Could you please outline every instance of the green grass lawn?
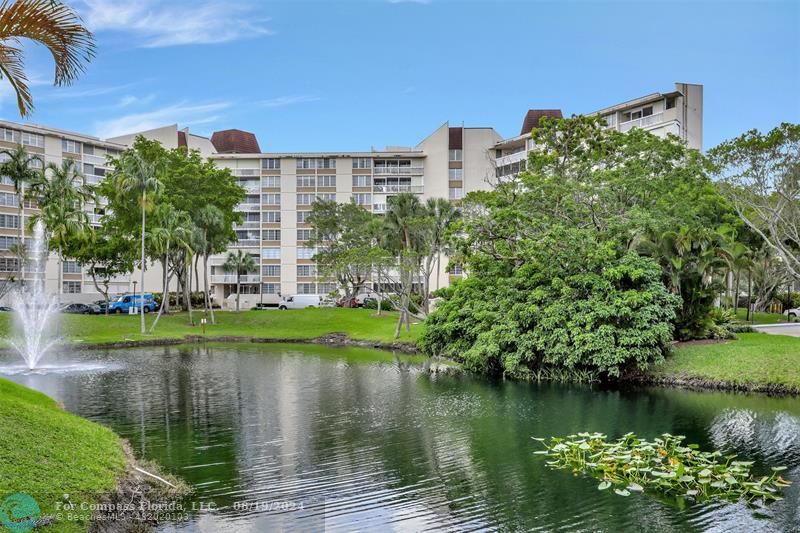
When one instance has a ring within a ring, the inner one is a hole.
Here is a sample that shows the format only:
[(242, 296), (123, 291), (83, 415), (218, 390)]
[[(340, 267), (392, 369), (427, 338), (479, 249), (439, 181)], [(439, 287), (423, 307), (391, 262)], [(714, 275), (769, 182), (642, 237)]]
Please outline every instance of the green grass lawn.
[[(329, 333), (346, 333), (351, 339), (392, 343), (397, 313), (385, 313), (379, 318), (372, 309), (312, 308), (311, 309), (278, 311), (272, 310), (232, 312), (219, 310), (215, 313), (218, 323), (214, 327), (209, 323), (206, 327), (206, 335), (210, 337), (229, 336), (292, 339), (312, 339)], [(152, 335), (140, 335), (140, 317), (125, 315), (61, 315), (60, 326), (61, 336), (67, 341), (85, 344), (118, 342), (130, 340), (183, 338), (188, 335), (203, 335), (200, 322), (203, 312), (195, 312), (196, 327), (189, 326), (186, 312), (162, 316)], [(414, 343), (421, 330), (420, 324), (412, 324), (411, 332), (402, 331), (398, 341)], [(12, 317), (10, 313), (1, 313), (0, 318), (0, 335), (7, 338)], [(146, 320), (148, 328), (155, 315), (147, 313)]]
[[(750, 323), (755, 324), (767, 324), (786, 323), (787, 321), (786, 317), (780, 314), (761, 312), (753, 312), (751, 315), (751, 319)], [(747, 309), (738, 309), (736, 315), (739, 320), (745, 323), (747, 315)]]
[[(56, 504), (63, 501), (64, 494), (69, 494), (70, 501), (78, 506), (80, 502), (96, 502), (104, 494), (114, 489), (116, 477), (123, 471), (125, 461), (119, 439), (111, 430), (63, 411), (54, 400), (45, 395), (0, 378), (0, 501), (15, 492), (24, 492), (35, 498), (44, 516), (57, 514)], [(59, 532), (86, 531), (88, 522), (71, 522), (63, 519), (45, 529)]]
[(760, 385), (777, 384), (800, 390), (800, 338), (759, 333), (740, 333), (738, 339), (717, 343), (688, 345), (677, 348), (672, 356), (663, 364), (653, 370), (654, 375), (662, 377), (689, 377), (733, 383), (739, 385)]

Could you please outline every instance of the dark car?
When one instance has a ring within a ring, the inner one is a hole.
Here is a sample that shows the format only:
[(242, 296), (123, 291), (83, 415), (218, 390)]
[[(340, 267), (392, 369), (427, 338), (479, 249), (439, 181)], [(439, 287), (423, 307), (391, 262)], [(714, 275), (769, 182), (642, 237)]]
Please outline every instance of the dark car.
[(0, 312), (13, 312), (13, 310), (11, 307), (7, 306), (0, 306)]
[(65, 313), (80, 314), (97, 314), (101, 312), (100, 307), (94, 304), (72, 303), (74, 304), (69, 304), (63, 307), (61, 311)]

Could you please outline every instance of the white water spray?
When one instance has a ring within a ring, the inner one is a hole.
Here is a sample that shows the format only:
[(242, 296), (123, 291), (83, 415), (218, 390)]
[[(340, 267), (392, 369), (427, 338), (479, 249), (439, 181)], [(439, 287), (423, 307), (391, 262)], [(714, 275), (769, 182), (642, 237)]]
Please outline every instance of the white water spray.
[(12, 304), (14, 311), (14, 328), (11, 343), (24, 360), (28, 368), (32, 370), (57, 340), (55, 333), (57, 328), (56, 319), (58, 315), (58, 298), (47, 295), (45, 284), (45, 267), (47, 259), (43, 223), (39, 221), (35, 224), (33, 240), (28, 257), (26, 270), (34, 276), (33, 280), (27, 284), (16, 289), (12, 297)]

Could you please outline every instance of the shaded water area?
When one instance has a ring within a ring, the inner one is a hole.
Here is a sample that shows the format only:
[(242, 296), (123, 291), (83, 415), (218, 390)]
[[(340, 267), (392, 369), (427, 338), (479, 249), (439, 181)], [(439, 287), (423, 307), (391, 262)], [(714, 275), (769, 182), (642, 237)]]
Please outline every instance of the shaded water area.
[[(390, 531), (448, 530), (737, 531), (790, 531), (800, 529), (800, 399), (646, 388), (619, 390), (596, 387), (491, 382), (463, 375), (428, 375), (424, 362), (366, 350), (293, 345), (216, 345), (155, 348), (76, 353), (61, 356), (61, 361), (114, 363), (111, 370), (42, 375), (17, 373), (9, 378), (58, 398), (71, 411), (109, 426), (131, 441), (136, 454), (159, 461), (169, 471), (187, 480), (196, 489), (189, 502), (196, 509), (186, 521), (161, 525), (161, 531), (377, 530)], [(631, 431), (649, 438), (665, 432), (685, 435), (704, 449), (719, 449), (756, 460), (759, 470), (773, 464), (790, 466), (784, 476), (797, 482), (785, 492), (786, 499), (756, 512), (741, 504), (714, 503), (696, 504), (663, 501), (642, 493), (625, 498), (597, 488), (597, 480), (546, 468), (531, 436), (563, 435), (581, 431), (601, 431), (615, 437)], [(12, 360), (3, 355), (0, 366)]]

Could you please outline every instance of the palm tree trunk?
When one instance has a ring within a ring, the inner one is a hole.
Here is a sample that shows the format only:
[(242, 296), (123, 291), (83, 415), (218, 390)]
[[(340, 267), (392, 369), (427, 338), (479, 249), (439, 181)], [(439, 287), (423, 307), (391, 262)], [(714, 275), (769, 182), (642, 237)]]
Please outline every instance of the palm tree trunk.
[(200, 255), (198, 254), (195, 258), (194, 264), (194, 268), (195, 292), (199, 292), (200, 291), (199, 286), (199, 269), (198, 271)]
[(19, 282), (21, 287), (24, 281), (25, 260), (24, 245), (24, 205), (23, 201), (24, 193), (24, 183), (18, 192), (19, 221), (18, 238), (19, 264), (19, 273), (20, 277)]
[[(152, 334), (160, 318), (165, 310), (165, 305), (167, 301), (167, 298), (163, 298), (158, 312), (152, 324), (151, 323), (150, 333)], [(164, 284), (165, 293), (171, 276), (165, 276)]]
[(59, 261), (58, 274), (58, 287), (57, 292), (59, 295), (58, 301), (61, 303), (62, 299), (61, 295), (63, 294), (63, 262), (62, 247), (63, 246), (59, 245), (58, 250)]
[(747, 308), (746, 321), (751, 321), (752, 295), (752, 272), (750, 268), (748, 268), (748, 295)]
[(209, 312), (211, 319), (211, 324), (214, 325), (216, 324), (215, 319), (213, 308), (210, 301), (209, 290), (208, 265), (207, 263), (208, 259), (208, 254), (204, 254), (204, 290), (205, 296), (206, 306)]
[(186, 270), (186, 278), (184, 286), (185, 296), (188, 314), (189, 323), (192, 327), (195, 325), (193, 320), (191, 298), (191, 256), (187, 249), (186, 254), (185, 260)]
[(240, 274), (237, 270), (237, 281), (236, 288), (237, 286), (236, 304), (236, 308), (237, 314), (240, 310)]
[(436, 290), (438, 291), (440, 287), (440, 276), (441, 272), (440, 268), (441, 264), (441, 253), (437, 253), (437, 265), (436, 286)]
[(143, 336), (145, 332), (144, 301), (145, 283), (145, 244), (146, 204), (146, 190), (142, 190), (142, 214), (141, 237), (141, 274), (140, 278), (141, 282), (140, 289), (141, 287), (140, 324), (140, 331)]

